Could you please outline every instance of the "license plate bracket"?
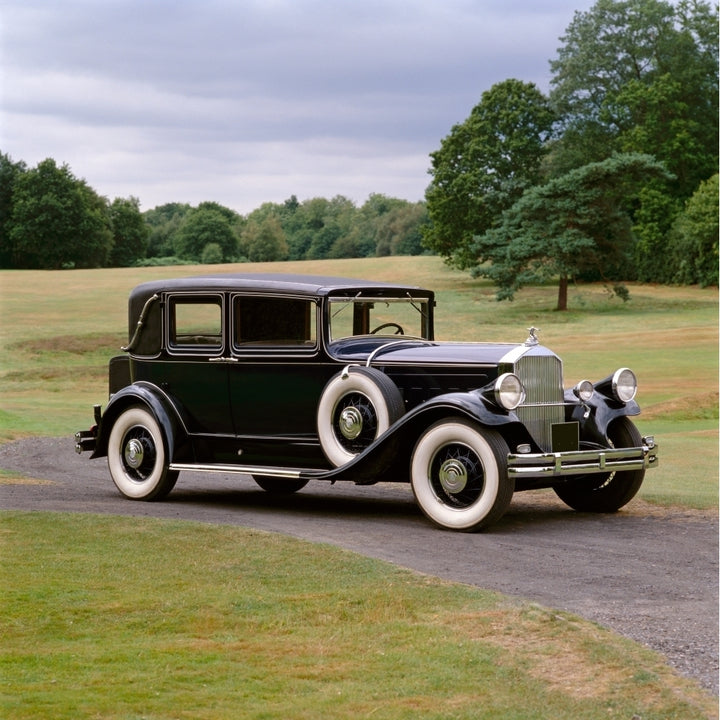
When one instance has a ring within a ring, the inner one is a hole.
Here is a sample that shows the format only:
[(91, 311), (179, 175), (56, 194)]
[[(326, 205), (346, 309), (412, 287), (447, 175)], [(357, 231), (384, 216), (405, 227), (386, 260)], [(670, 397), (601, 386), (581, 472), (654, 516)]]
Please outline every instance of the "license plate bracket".
[(574, 452), (579, 450), (579, 424), (576, 422), (567, 422), (565, 423), (556, 423), (552, 425), (552, 452)]

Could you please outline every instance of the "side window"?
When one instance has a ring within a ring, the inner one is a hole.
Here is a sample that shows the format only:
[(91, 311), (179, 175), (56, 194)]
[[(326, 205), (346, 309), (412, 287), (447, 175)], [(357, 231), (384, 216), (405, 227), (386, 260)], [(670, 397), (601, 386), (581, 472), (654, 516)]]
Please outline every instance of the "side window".
[(216, 296), (207, 297), (179, 296), (169, 298), (169, 336), (168, 341), (170, 349), (186, 351), (190, 350), (209, 351), (217, 352), (222, 349), (222, 302), (220, 297)]
[(234, 346), (240, 349), (245, 349), (260, 346), (273, 346), (311, 349), (316, 346), (316, 304), (311, 300), (277, 297), (251, 296), (235, 296), (234, 301)]

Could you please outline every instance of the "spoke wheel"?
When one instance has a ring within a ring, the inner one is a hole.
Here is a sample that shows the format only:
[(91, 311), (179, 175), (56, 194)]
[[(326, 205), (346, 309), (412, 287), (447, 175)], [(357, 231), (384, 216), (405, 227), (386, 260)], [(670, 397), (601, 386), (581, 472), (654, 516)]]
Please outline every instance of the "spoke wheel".
[(154, 417), (144, 408), (135, 406), (127, 409), (118, 417), (111, 431), (108, 443), (108, 465), (113, 481), (120, 492), (125, 496), (132, 499), (147, 500), (158, 499), (167, 495), (175, 485), (179, 473), (168, 470), (164, 439), (160, 427)]
[(374, 368), (354, 366), (332, 378), (323, 391), (318, 408), (317, 423), (319, 440), (325, 456), (336, 467), (344, 465), (366, 449), (404, 414), (404, 403), (399, 390), (392, 380), (382, 372)]
[(479, 427), (462, 418), (448, 418), (433, 424), (418, 440), (411, 461), (411, 484), (418, 505), (429, 519), (444, 528), (467, 531), (479, 530), (498, 520), (506, 511), (514, 491), (514, 484), (507, 474), (507, 445), (499, 433)]

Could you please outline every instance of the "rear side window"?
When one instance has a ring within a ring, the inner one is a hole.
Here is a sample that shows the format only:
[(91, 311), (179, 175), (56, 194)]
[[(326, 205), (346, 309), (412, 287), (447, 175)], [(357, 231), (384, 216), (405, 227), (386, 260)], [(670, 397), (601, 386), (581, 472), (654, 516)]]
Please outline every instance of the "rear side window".
[(239, 349), (273, 346), (309, 349), (316, 347), (316, 305), (312, 300), (278, 297), (248, 296), (236, 296), (233, 301), (234, 345)]
[(218, 296), (181, 296), (170, 298), (168, 307), (169, 317), (169, 334), (168, 343), (170, 349), (181, 350), (217, 351), (222, 349), (222, 299)]

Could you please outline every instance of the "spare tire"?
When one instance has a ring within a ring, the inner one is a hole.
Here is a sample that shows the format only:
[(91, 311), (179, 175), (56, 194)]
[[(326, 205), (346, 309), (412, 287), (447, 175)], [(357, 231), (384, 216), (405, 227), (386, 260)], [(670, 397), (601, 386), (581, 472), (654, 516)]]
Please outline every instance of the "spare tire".
[(323, 391), (317, 411), (317, 426), (320, 443), (327, 460), (337, 467), (344, 465), (367, 448), (394, 423), (403, 416), (405, 409), (401, 393), (393, 381), (378, 369), (362, 366), (351, 366), (329, 380)]

